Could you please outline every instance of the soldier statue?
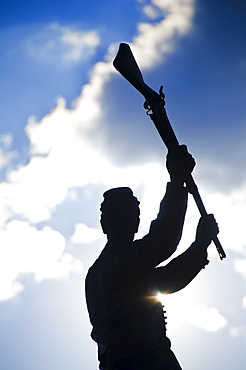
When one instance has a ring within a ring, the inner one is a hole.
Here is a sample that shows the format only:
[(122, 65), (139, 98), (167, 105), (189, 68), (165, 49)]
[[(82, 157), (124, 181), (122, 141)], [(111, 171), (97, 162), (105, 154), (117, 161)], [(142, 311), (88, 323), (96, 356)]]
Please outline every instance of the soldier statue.
[(156, 297), (158, 292), (169, 294), (178, 291), (188, 285), (193, 279), (209, 262), (207, 258), (207, 248), (218, 231), (218, 227), (213, 215), (207, 215), (200, 218), (197, 228), (195, 240), (186, 251), (163, 266), (158, 266), (164, 261), (168, 259), (176, 250), (181, 238), (187, 206), (188, 189), (185, 185), (185, 180), (192, 172), (195, 165), (194, 159), (188, 152), (186, 146), (180, 145), (175, 152), (168, 152), (166, 164), (170, 179), (156, 219), (151, 224), (148, 234), (139, 240), (134, 240), (134, 236), (138, 229), (140, 219), (139, 202), (130, 188), (125, 187), (110, 189), (104, 193), (104, 200), (101, 205), (101, 224), (103, 231), (107, 236), (107, 244), (95, 262), (89, 269), (86, 279), (86, 300), (92, 328), (91, 338), (98, 343), (99, 369), (104, 370), (181, 370), (180, 364), (171, 349), (171, 344), (166, 334), (166, 326), (162, 303)]

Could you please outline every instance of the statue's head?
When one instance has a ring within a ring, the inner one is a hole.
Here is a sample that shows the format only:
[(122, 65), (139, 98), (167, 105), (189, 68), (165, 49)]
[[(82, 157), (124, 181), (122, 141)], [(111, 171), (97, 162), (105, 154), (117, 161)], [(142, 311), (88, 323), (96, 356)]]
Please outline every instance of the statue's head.
[(104, 233), (109, 236), (115, 236), (119, 235), (132, 236), (137, 232), (139, 224), (139, 218), (140, 212), (139, 207), (139, 203), (138, 199), (134, 196), (132, 190), (127, 187), (121, 187), (117, 188), (114, 188), (107, 191), (103, 194), (104, 200), (101, 205), (101, 225)]

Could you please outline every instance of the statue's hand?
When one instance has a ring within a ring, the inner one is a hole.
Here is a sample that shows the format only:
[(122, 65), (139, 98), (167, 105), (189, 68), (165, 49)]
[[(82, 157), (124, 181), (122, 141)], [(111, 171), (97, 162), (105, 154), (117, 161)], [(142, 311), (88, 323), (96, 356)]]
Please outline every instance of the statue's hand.
[(208, 214), (210, 215), (202, 216), (200, 219), (197, 227), (196, 236), (196, 240), (195, 242), (203, 247), (207, 248), (210, 244), (214, 237), (218, 234), (219, 230), (218, 225), (215, 219), (213, 214)]
[(190, 153), (188, 153), (187, 148), (185, 145), (181, 145), (179, 146), (173, 150), (169, 151), (167, 155), (167, 162), (166, 160), (167, 169), (170, 175), (171, 181), (183, 185), (185, 181), (191, 174), (196, 164), (194, 159)]

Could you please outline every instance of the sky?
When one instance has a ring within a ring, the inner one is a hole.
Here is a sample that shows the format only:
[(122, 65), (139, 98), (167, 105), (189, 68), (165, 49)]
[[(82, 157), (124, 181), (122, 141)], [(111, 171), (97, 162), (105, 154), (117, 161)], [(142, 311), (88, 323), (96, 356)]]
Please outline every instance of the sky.
[[(194, 175), (207, 211), (214, 214), (220, 229), (219, 238), (228, 257), (221, 262), (213, 244), (208, 249), (210, 263), (183, 291), (163, 297), (168, 319), (167, 331), (172, 347), (184, 370), (230, 369), (245, 370), (246, 326), (246, 234), (245, 230), (246, 208), (246, 104), (246, 38), (245, 17), (246, 5), (243, 1), (167, 0), (119, 0), (63, 1), (45, 0), (41, 2), (9, 0), (0, 3), (1, 56), (0, 61), (0, 128), (0, 369), (9, 370), (84, 370), (97, 368), (96, 344), (90, 338), (91, 328), (85, 302), (84, 281), (88, 269), (100, 253), (106, 241), (99, 224), (99, 211), (103, 191), (116, 186), (130, 186), (140, 201), (141, 223), (137, 239), (147, 233), (150, 222), (155, 218), (169, 178), (165, 166), (166, 149), (143, 108), (143, 97), (111, 66), (119, 45), (123, 41), (130, 45), (147, 84), (157, 91), (164, 85), (167, 112), (180, 143), (186, 145), (196, 160)], [(182, 240), (175, 255), (186, 249), (194, 240), (199, 214), (190, 196)]]

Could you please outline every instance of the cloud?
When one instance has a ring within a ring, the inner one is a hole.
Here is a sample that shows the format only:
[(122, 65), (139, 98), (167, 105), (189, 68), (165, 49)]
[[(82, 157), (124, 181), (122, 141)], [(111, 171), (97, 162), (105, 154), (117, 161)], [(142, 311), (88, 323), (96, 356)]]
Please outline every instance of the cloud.
[(67, 27), (63, 27), (56, 23), (51, 25), (51, 29), (57, 30), (60, 33), (59, 42), (63, 45), (68, 47), (68, 51), (64, 55), (64, 59), (78, 61), (89, 56), (94, 54), (98, 45), (100, 44), (100, 39), (98, 34), (96, 30), (84, 31), (75, 31)]
[[(175, 51), (175, 47), (179, 38), (184, 36), (189, 33), (192, 27), (192, 23), (194, 14), (194, 0), (176, 0), (172, 1), (152, 0), (153, 5), (143, 6), (143, 11), (151, 18), (160, 11), (162, 18), (158, 23), (138, 23), (138, 33), (129, 44), (137, 61), (142, 70), (147, 69), (151, 69), (158, 66), (171, 53)], [(113, 44), (109, 47), (109, 51), (106, 60), (111, 62), (115, 55), (118, 45)]]
[(103, 235), (101, 230), (93, 228), (91, 228), (86, 225), (82, 223), (80, 223), (75, 225), (75, 231), (71, 239), (73, 243), (90, 243), (97, 240), (102, 238)]
[(246, 308), (246, 296), (244, 296), (243, 299), (243, 307)]
[(24, 289), (24, 287), (18, 280), (22, 274), (33, 274), (36, 281), (39, 282), (45, 279), (58, 279), (67, 277), (70, 272), (81, 273), (83, 268), (81, 262), (67, 253), (64, 253), (65, 247), (65, 239), (60, 233), (48, 227), (38, 230), (33, 226), (23, 221), (14, 220), (7, 223), (4, 229), (0, 231), (0, 296), (0, 300), (5, 300), (11, 298)]
[(199, 327), (208, 332), (215, 332), (223, 328), (228, 324), (226, 318), (222, 315), (220, 313), (218, 309), (214, 307), (208, 307), (205, 305), (200, 305), (196, 307), (190, 312), (188, 319), (189, 322), (194, 325)]
[(160, 16), (160, 12), (158, 8), (154, 7), (155, 6), (148, 4), (150, 5), (146, 5), (143, 7), (143, 11), (146, 16), (151, 19), (155, 19), (159, 17)]
[[(238, 253), (243, 252), (245, 245), (245, 225), (246, 203), (246, 197), (245, 199), (246, 189), (245, 184), (234, 188), (228, 193), (219, 192), (217, 189), (213, 191), (208, 188), (205, 189), (206, 185), (202, 181), (203, 186), (201, 192), (208, 213), (213, 213), (219, 225), (220, 231), (219, 238), (225, 250), (231, 249)], [(213, 167), (211, 163), (211, 168)]]
[(176, 43), (179, 38), (185, 35), (191, 30), (194, 12), (194, 0), (178, 0), (172, 1), (152, 0), (153, 5), (157, 8), (159, 8), (163, 15), (164, 19), (155, 24), (145, 23), (139, 23), (138, 28), (139, 34), (134, 39), (131, 45), (134, 55), (139, 62), (142, 69), (150, 69), (157, 65), (164, 60), (166, 56), (172, 52), (174, 52)]
[[(234, 265), (235, 269), (245, 280), (246, 282), (246, 258), (242, 259), (238, 259), (234, 261)], [(244, 297), (243, 304), (245, 304), (245, 299)]]
[(7, 166), (7, 165), (12, 162), (10, 161), (16, 157), (16, 153), (12, 151), (11, 150), (11, 146), (13, 139), (13, 137), (11, 133), (5, 133), (7, 134), (0, 135), (0, 169), (3, 167)]
[(100, 43), (100, 38), (98, 32), (95, 30), (77, 30), (71, 27), (65, 26), (58, 23), (51, 23), (34, 30), (33, 34), (26, 37), (24, 44), (24, 48), (29, 58), (47, 63), (57, 63), (59, 64), (69, 62), (82, 62), (88, 60), (95, 53), (97, 48)]
[(229, 332), (230, 332), (231, 337), (236, 338), (240, 337), (241, 335), (243, 338), (245, 342), (246, 336), (246, 327), (245, 325), (241, 325), (239, 326), (235, 326), (231, 327)]

